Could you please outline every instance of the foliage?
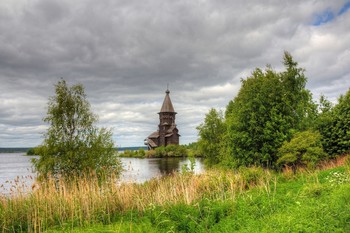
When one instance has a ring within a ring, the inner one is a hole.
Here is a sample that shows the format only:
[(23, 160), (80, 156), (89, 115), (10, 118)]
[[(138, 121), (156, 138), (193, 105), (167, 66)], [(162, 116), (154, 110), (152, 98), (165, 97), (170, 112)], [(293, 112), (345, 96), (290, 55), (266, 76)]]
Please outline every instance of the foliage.
[(317, 127), (323, 137), (322, 142), (324, 148), (327, 153), (334, 157), (335, 156), (349, 152), (350, 152), (350, 88), (345, 95), (340, 97), (338, 101), (338, 104), (333, 107), (328, 101), (321, 97), (321, 110), (322, 112), (319, 118)]
[(197, 142), (194, 142), (190, 143), (186, 145), (185, 144), (186, 149), (190, 149), (197, 150), (198, 148), (198, 143)]
[(35, 148), (29, 148), (26, 153), (26, 155), (36, 155), (36, 153)]
[(146, 151), (142, 148), (138, 149), (140, 150), (126, 150), (120, 153), (119, 152), (119, 157), (123, 157), (136, 158), (144, 158), (146, 155)]
[(93, 125), (97, 120), (97, 116), (92, 113), (82, 85), (76, 85), (69, 87), (63, 79), (55, 85), (55, 96), (49, 98), (47, 115), (43, 120), (50, 125), (44, 136), (45, 138), (42, 144), (36, 151), (41, 158), (34, 160), (35, 169), (41, 176), (46, 177), (51, 174), (57, 177), (65, 177), (86, 175), (93, 171), (99, 176), (117, 174), (121, 171), (121, 165), (115, 154), (114, 143), (112, 139), (112, 132), (104, 128), (99, 129)]
[(317, 115), (316, 106), (312, 101), (312, 97), (310, 92), (305, 87), (307, 79), (304, 75), (304, 70), (298, 67), (297, 64), (289, 53), (285, 52), (284, 59), (285, 71), (277, 73), (269, 65), (264, 72), (257, 68), (247, 80), (242, 80), (242, 86), (237, 96), (228, 104), (225, 115), (228, 127), (227, 134), (228, 138), (227, 147), (228, 152), (237, 166), (245, 165), (246, 166), (254, 164), (268, 167), (275, 166), (277, 159), (277, 149), (281, 146), (283, 142), (290, 139), (294, 132), (304, 130), (311, 126)]
[(200, 150), (199, 151), (199, 147), (198, 142), (193, 142), (186, 145), (185, 146), (186, 150), (187, 148), (187, 153), (189, 157), (201, 157), (203, 156)]
[(171, 145), (163, 146), (158, 147), (153, 150), (150, 150), (145, 153), (145, 156), (149, 158), (156, 157), (160, 158), (163, 157), (184, 157), (188, 156), (188, 153), (186, 147), (182, 145), (178, 145), (172, 144)]
[(310, 130), (301, 132), (294, 134), (292, 139), (289, 142), (285, 141), (282, 146), (278, 150), (278, 157), (277, 164), (282, 165), (288, 166), (292, 166), (295, 172), (296, 167), (305, 165), (309, 167), (313, 167), (321, 160), (326, 158), (326, 154), (322, 147), (321, 140), (321, 136), (319, 132), (315, 132)]
[(223, 115), (221, 111), (218, 111), (212, 108), (206, 115), (203, 123), (198, 126), (197, 129), (199, 132), (198, 148), (200, 152), (206, 159), (205, 161), (207, 165), (211, 165), (216, 164), (220, 161), (220, 156), (222, 148), (223, 148), (224, 138), (226, 130), (226, 124), (225, 126)]

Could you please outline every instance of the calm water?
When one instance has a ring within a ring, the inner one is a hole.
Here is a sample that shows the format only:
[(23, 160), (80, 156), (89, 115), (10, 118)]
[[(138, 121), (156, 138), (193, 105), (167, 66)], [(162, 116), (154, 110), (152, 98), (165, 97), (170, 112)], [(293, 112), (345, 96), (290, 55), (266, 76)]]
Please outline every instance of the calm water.
[[(149, 159), (127, 158), (121, 158), (122, 163), (125, 170), (122, 174), (121, 181), (126, 181), (137, 182), (141, 183), (151, 179), (151, 178), (158, 177), (164, 175), (169, 174), (175, 171), (181, 171), (182, 167), (186, 164), (190, 169), (190, 161), (186, 158), (155, 158)], [(204, 171), (204, 166), (201, 159), (196, 158), (195, 163), (194, 172), (198, 174)]]
[[(149, 159), (127, 158), (121, 158), (121, 161), (125, 170), (122, 172), (121, 180), (125, 182), (134, 182), (141, 183), (155, 177), (159, 177), (165, 174), (169, 174), (175, 171), (181, 171), (181, 169), (186, 163), (189, 168), (190, 166), (190, 161), (186, 158), (155, 158)], [(19, 179), (24, 182), (26, 186), (30, 187), (35, 175), (32, 170), (31, 159), (36, 157), (30, 156), (24, 156), (24, 153), (0, 153), (0, 193), (7, 193), (15, 181), (13, 180)], [(198, 174), (205, 170), (201, 159), (196, 159), (195, 162), (194, 172)]]

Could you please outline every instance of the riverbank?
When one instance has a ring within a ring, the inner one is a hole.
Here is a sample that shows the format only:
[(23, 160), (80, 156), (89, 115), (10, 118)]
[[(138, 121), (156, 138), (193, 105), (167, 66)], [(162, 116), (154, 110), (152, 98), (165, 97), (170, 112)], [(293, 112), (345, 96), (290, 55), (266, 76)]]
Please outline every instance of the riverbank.
[(169, 145), (165, 147), (164, 146), (158, 147), (152, 150), (146, 150), (143, 148), (136, 150), (125, 150), (121, 152), (117, 153), (119, 157), (132, 158), (159, 158), (190, 157), (202, 157), (202, 155), (200, 155), (198, 150), (188, 145)]
[(0, 225), (2, 231), (36, 231), (61, 232), (62, 230), (80, 232), (112, 231), (121, 232), (166, 232), (170, 231), (197, 232), (291, 232), (299, 231), (310, 232), (331, 232), (335, 231), (346, 232), (350, 230), (349, 220), (350, 196), (350, 169), (344, 158), (333, 163), (325, 164), (322, 170), (314, 171), (299, 171), (296, 175), (291, 171), (286, 171), (280, 174), (258, 168), (243, 168), (236, 172), (219, 170), (211, 170), (199, 175), (188, 172), (184, 174), (174, 173), (173, 175), (151, 180), (141, 184), (125, 184), (105, 183), (101, 185), (96, 181), (84, 179), (76, 180), (72, 183), (61, 182), (58, 189), (52, 180), (40, 186), (33, 186), (33, 193), (29, 195), (18, 196), (10, 198), (0, 197)]

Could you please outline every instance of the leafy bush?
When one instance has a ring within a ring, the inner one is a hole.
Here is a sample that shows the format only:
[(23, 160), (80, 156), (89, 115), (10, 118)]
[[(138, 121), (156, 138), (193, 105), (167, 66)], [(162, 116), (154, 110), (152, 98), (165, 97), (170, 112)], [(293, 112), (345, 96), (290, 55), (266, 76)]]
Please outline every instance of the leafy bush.
[(156, 157), (156, 151), (154, 150), (149, 150), (145, 152), (145, 157), (147, 158), (151, 158)]
[(181, 145), (169, 145), (165, 147), (166, 156), (171, 157), (178, 157), (187, 156), (187, 151), (185, 147)]
[(26, 151), (26, 155), (36, 155), (35, 148), (29, 148), (27, 152)]
[(350, 152), (350, 88), (345, 96), (340, 97), (337, 105), (333, 107), (323, 99), (321, 99), (321, 105), (324, 101), (328, 107), (324, 109), (321, 109), (322, 113), (319, 119), (317, 127), (323, 137), (322, 142), (325, 151), (330, 155), (334, 157), (338, 155)]
[(145, 152), (145, 157), (151, 158), (154, 157), (184, 157), (188, 156), (188, 153), (186, 147), (181, 145), (177, 145), (171, 144), (172, 145), (158, 147), (153, 150), (148, 150), (150, 151)]
[(284, 142), (282, 146), (278, 149), (278, 156), (277, 165), (292, 166), (294, 171), (295, 171), (296, 166), (301, 165), (305, 165), (309, 167), (315, 166), (317, 162), (325, 158), (326, 158), (326, 154), (323, 150), (321, 142), (321, 137), (320, 133), (308, 130), (303, 132), (298, 133), (297, 132), (289, 142), (288, 141)]
[(188, 156), (191, 157), (203, 157), (203, 154), (200, 152), (198, 142), (194, 142), (190, 143), (186, 145), (183, 146), (186, 148)]
[(146, 157), (146, 153), (144, 149), (142, 148), (138, 150), (126, 150), (120, 153), (119, 156), (120, 157), (142, 158)]
[(198, 149), (200, 154), (202, 154), (205, 158), (205, 163), (210, 166), (219, 163), (221, 159), (220, 156), (222, 148), (224, 144), (224, 138), (226, 130), (226, 126), (224, 122), (224, 119), (222, 111), (218, 111), (212, 108), (205, 117), (204, 122), (197, 127), (199, 134)]

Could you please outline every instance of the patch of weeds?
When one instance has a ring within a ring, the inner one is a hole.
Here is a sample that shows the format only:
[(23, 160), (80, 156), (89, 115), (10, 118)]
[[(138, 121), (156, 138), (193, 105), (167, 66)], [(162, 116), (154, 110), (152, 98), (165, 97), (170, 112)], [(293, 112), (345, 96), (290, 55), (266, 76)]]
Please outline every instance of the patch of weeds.
[(326, 170), (320, 171), (317, 176), (318, 176), (318, 179), (320, 183), (329, 183), (328, 179), (331, 174), (336, 172), (336, 173), (340, 172), (338, 173), (347, 173), (346, 169), (344, 168), (346, 167), (337, 167), (335, 168), (334, 168)]
[(208, 232), (213, 226), (217, 224), (228, 216), (232, 215), (232, 204), (229, 202), (217, 202), (204, 199), (200, 201), (191, 205), (181, 204), (173, 205), (165, 208), (160, 206), (151, 209), (145, 213), (145, 217), (149, 218), (150, 222), (151, 222), (153, 227), (157, 229), (161, 232)]
[(262, 167), (248, 167), (250, 168), (244, 167), (240, 167), (238, 170), (240, 175), (245, 183), (245, 188), (247, 188), (247, 189), (255, 186), (260, 182), (263, 177), (266, 177), (267, 173), (266, 174)]
[(302, 196), (314, 198), (320, 197), (322, 195), (329, 192), (330, 191), (329, 188), (323, 185), (317, 183), (315, 184), (311, 184), (307, 186), (302, 190), (301, 195)]
[(349, 174), (348, 174), (344, 171), (332, 171), (334, 172), (330, 172), (328, 176), (325, 178), (331, 186), (335, 186), (345, 184), (350, 183), (350, 178)]

